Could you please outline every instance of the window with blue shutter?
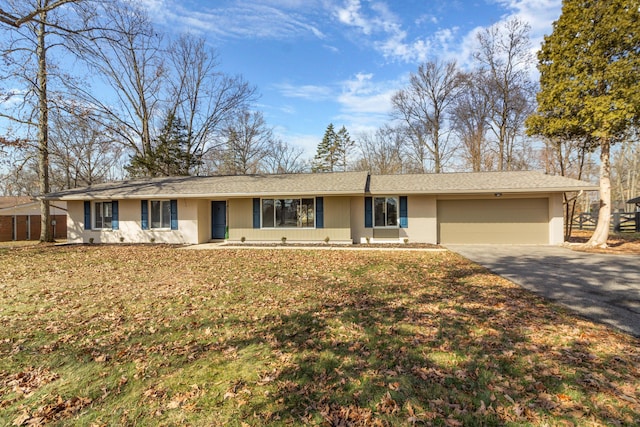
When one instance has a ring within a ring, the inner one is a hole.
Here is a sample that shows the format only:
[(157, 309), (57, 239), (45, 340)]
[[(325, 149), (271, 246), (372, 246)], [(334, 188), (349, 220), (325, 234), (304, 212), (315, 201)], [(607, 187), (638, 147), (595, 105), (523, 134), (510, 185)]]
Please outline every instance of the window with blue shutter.
[(86, 230), (90, 230), (91, 228), (91, 202), (89, 201), (84, 201), (84, 229)]
[(171, 230), (177, 230), (178, 228), (178, 209), (177, 200), (170, 200), (171, 220)]
[(113, 201), (111, 202), (112, 208), (112, 230), (118, 230), (119, 228), (119, 208), (118, 201)]
[(260, 227), (260, 198), (254, 198), (253, 201), (253, 228), (255, 229), (259, 229)]
[(324, 228), (323, 202), (323, 197), (316, 197), (315, 204), (316, 202), (316, 207), (315, 205), (316, 210), (315, 214), (316, 218), (316, 228)]
[(147, 230), (149, 229), (148, 208), (148, 201), (146, 200), (141, 200), (141, 229), (143, 230)]
[(407, 196), (400, 196), (399, 201), (400, 220), (399, 224), (400, 228), (408, 228), (408, 207)]
[(365, 228), (372, 228), (373, 226), (373, 204), (372, 197), (365, 197)]

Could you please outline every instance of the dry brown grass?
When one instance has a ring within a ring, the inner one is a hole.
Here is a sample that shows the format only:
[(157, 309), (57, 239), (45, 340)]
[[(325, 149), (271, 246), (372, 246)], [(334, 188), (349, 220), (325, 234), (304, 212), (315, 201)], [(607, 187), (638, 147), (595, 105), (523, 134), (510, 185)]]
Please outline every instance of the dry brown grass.
[[(595, 253), (618, 254), (635, 254), (640, 255), (640, 233), (611, 233), (607, 242), (607, 248), (587, 248), (580, 246), (572, 246), (572, 249), (582, 251)], [(572, 236), (569, 240), (570, 243), (586, 243), (593, 233), (593, 231), (581, 230), (573, 230)]]
[(160, 245), (114, 246), (38, 246), (0, 250), (0, 425), (235, 425), (414, 425), (455, 426), (469, 425), (632, 426), (640, 424), (640, 340), (578, 317), (449, 252), (253, 250), (186, 251)]

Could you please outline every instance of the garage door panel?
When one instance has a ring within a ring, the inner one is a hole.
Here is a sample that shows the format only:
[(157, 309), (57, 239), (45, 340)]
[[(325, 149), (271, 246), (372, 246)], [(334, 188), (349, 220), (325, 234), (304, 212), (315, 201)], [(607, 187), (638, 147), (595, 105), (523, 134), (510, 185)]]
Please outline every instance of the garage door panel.
[(548, 199), (505, 199), (493, 200), (485, 199), (463, 200), (438, 200), (438, 214), (439, 236), (440, 243), (490, 243), (515, 244), (520, 243), (547, 244), (549, 237)]

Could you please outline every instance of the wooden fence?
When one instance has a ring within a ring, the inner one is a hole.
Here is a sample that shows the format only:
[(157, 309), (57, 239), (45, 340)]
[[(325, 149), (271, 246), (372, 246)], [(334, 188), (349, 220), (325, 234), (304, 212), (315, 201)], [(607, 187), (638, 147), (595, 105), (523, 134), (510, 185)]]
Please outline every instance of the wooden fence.
[[(616, 212), (611, 215), (610, 227), (615, 232), (640, 232), (640, 212)], [(596, 213), (590, 213), (582, 213), (573, 217), (573, 225), (574, 229), (587, 230), (594, 230), (598, 219), (597, 211)]]

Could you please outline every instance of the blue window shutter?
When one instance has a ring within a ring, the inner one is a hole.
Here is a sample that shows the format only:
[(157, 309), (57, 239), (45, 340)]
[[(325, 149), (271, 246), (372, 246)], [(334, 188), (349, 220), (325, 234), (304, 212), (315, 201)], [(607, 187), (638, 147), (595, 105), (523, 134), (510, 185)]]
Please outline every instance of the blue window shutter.
[(254, 198), (253, 201), (253, 228), (256, 229), (260, 228), (260, 198)]
[(408, 228), (408, 207), (407, 196), (400, 196), (399, 201), (400, 207), (399, 205), (400, 221), (400, 228)]
[(365, 197), (365, 228), (372, 228), (373, 224), (373, 217), (372, 219), (373, 213), (373, 204), (372, 197)]
[(90, 201), (84, 201), (84, 229), (86, 230), (90, 230), (91, 228), (91, 205)]
[(141, 200), (141, 226), (142, 230), (147, 230), (149, 229), (148, 210), (148, 201), (146, 200)]
[(171, 220), (171, 230), (177, 230), (178, 228), (178, 209), (177, 200), (170, 200)]
[(323, 205), (323, 197), (316, 197), (316, 207), (315, 205), (316, 210), (315, 214), (316, 218), (316, 228), (324, 228), (324, 224)]
[(112, 206), (112, 230), (118, 230), (119, 228), (119, 210), (118, 201), (113, 201), (111, 202)]

